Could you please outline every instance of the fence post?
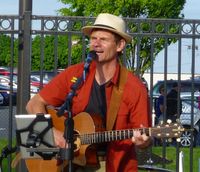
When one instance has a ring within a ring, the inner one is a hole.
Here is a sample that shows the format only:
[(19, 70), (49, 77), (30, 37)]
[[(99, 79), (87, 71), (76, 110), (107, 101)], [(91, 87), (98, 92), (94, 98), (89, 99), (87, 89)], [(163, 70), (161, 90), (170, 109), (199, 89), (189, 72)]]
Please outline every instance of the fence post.
[(200, 172), (200, 157), (198, 160), (198, 172)]
[[(19, 114), (27, 113), (25, 109), (25, 105), (29, 99), (30, 97), (30, 79), (31, 59), (31, 25), (32, 5), (32, 0), (19, 0), (19, 14), (20, 18), (19, 23), (19, 41), (18, 54), (19, 52), (18, 59), (18, 76), (22, 77), (18, 77), (17, 104), (17, 108), (16, 113)], [(27, 170), (24, 160), (21, 160), (18, 165), (16, 169), (19, 172), (23, 171), (24, 172), (28, 171)]]
[(184, 156), (182, 151), (180, 151), (179, 154), (179, 172), (184, 172), (183, 164)]

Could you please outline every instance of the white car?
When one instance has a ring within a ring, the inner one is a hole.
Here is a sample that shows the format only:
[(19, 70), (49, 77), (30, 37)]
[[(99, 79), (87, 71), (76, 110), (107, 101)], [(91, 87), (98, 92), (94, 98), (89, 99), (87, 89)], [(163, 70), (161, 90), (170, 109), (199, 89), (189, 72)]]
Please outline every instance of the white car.
[[(5, 86), (10, 87), (11, 85), (10, 77), (6, 76), (0, 76), (0, 83)], [(17, 88), (17, 82), (15, 74), (13, 77), (13, 88)]]
[[(185, 147), (189, 147), (191, 145), (192, 137), (193, 135), (193, 145), (195, 146), (199, 144), (198, 138), (199, 139), (200, 125), (200, 109), (198, 108), (198, 104), (197, 97), (200, 96), (200, 94), (199, 93), (195, 93), (193, 98), (194, 98), (193, 102), (191, 98), (191, 92), (190, 95), (184, 94), (181, 95), (182, 103), (182, 112), (180, 116), (180, 122), (182, 126), (189, 130), (184, 131), (180, 139), (180, 142), (181, 146)], [(192, 114), (193, 116), (193, 124), (191, 123), (192, 119)], [(193, 134), (192, 132), (191, 128), (193, 128)]]

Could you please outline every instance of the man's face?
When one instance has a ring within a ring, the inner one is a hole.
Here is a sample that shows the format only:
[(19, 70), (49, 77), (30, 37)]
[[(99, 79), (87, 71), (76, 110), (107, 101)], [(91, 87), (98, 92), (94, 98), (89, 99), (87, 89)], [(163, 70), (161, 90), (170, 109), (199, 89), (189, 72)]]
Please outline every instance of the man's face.
[(122, 51), (125, 45), (125, 41), (122, 39), (117, 43), (116, 39), (114, 34), (108, 31), (104, 30), (95, 30), (91, 33), (90, 38), (90, 50), (95, 50), (98, 56), (98, 62), (104, 62), (111, 61), (115, 59), (116, 59), (118, 52)]

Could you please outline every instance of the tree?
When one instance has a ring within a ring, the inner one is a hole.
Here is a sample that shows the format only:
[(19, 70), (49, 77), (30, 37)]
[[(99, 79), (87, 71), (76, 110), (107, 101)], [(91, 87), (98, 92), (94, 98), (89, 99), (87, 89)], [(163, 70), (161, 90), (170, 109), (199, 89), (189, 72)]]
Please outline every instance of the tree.
[[(136, 18), (140, 17), (147, 18), (180, 18), (185, 17), (181, 13), (185, 3), (185, 0), (92, 0), (94, 1), (88, 0), (58, 0), (63, 3), (66, 4), (66, 8), (59, 9), (59, 11), (62, 15), (71, 16), (97, 16), (99, 13), (106, 12), (110, 13), (124, 17)], [(138, 68), (141, 69), (141, 74), (150, 67), (151, 58), (150, 57), (151, 43), (150, 38), (144, 36), (141, 40), (139, 56), (140, 56), (140, 62)], [(127, 59), (127, 64), (130, 69), (134, 70), (135, 55), (136, 45), (138, 41), (136, 37), (132, 42), (127, 48), (127, 52), (130, 58)], [(165, 42), (162, 38), (158, 38), (154, 40), (155, 42), (154, 58), (162, 49)], [(178, 30), (177, 26), (171, 26), (170, 30), (175, 34)], [(176, 41), (175, 39), (168, 39), (168, 45)], [(148, 29), (147, 25), (143, 24), (143, 30)], [(129, 29), (134, 29), (135, 25), (129, 25)], [(163, 26), (158, 25), (156, 29), (162, 29)]]
[[(56, 65), (56, 68), (66, 68), (66, 66), (73, 64), (75, 64), (81, 61), (81, 57), (82, 48), (81, 44), (76, 43), (72, 45), (71, 60), (70, 64), (68, 64), (68, 49), (67, 44), (68, 38), (67, 36), (63, 36), (47, 35), (43, 37), (42, 38), (39, 34), (33, 38), (32, 45), (31, 64), (33, 72), (34, 71), (42, 69), (43, 70), (52, 70), (54, 69), (54, 65)], [(42, 58), (42, 53), (44, 56), (44, 58)]]
[[(33, 39), (32, 44), (32, 55), (31, 60), (32, 66), (32, 70), (37, 70), (41, 69), (46, 70), (50, 70), (54, 69), (54, 64), (58, 64), (57, 65), (56, 68), (63, 68), (66, 66), (67, 62), (67, 48), (62, 45), (65, 45), (66, 43), (66, 37), (62, 36), (58, 36), (56, 37), (52, 35), (49, 36), (49, 35), (42, 37), (38, 35)], [(56, 38), (58, 42), (58, 46), (56, 47), (54, 45)], [(44, 59), (40, 58), (42, 57), (42, 53), (43, 51)], [(57, 54), (55, 54), (55, 51), (57, 47)]]
[[(18, 43), (17, 41), (19, 40), (15, 39), (14, 38), (14, 43), (13, 41), (14, 46), (12, 50), (11, 44), (11, 37), (8, 35), (1, 34), (0, 37), (0, 66), (10, 66), (11, 64), (11, 60), (12, 60), (13, 60), (13, 66), (15, 66), (16, 68), (17, 62), (18, 53), (17, 48)], [(11, 58), (11, 53), (13, 50), (13, 52), (14, 55), (12, 59)]]

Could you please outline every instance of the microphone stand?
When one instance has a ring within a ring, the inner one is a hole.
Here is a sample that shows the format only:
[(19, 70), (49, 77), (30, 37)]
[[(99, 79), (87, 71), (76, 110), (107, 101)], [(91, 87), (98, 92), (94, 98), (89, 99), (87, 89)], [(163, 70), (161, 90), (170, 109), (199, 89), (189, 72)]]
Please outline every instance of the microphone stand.
[(73, 85), (72, 83), (71, 90), (68, 94), (64, 103), (58, 111), (57, 114), (59, 117), (63, 115), (65, 111), (66, 110), (68, 114), (68, 118), (65, 121), (65, 126), (64, 137), (68, 146), (68, 147), (63, 149), (62, 147), (60, 150), (60, 154), (61, 160), (68, 160), (69, 162), (69, 172), (72, 172), (73, 170), (73, 163), (72, 163), (74, 156), (73, 158), (73, 154), (74, 150), (73, 151), (74, 145), (74, 121), (72, 115), (72, 103), (73, 97), (77, 95), (76, 92), (83, 84), (85, 82), (86, 76), (87, 75), (89, 71), (89, 67), (92, 60), (92, 59), (97, 57), (96, 53), (95, 51), (91, 51), (88, 55), (88, 56), (84, 65), (84, 67), (83, 74), (78, 78), (77, 79)]
[(83, 82), (83, 76), (77, 78), (76, 82), (71, 86), (71, 90), (68, 94), (64, 104), (61, 107), (58, 111), (57, 114), (59, 117), (63, 115), (66, 109), (68, 116), (65, 120), (64, 125), (65, 126), (64, 137), (68, 146), (67, 148), (60, 148), (60, 154), (61, 160), (68, 160), (69, 162), (69, 166), (68, 164), (69, 170), (69, 172), (72, 172), (73, 170), (73, 163), (72, 163), (74, 156), (73, 157), (74, 147), (74, 122), (72, 112), (72, 101), (74, 96), (76, 96), (76, 90), (78, 90), (82, 84)]

